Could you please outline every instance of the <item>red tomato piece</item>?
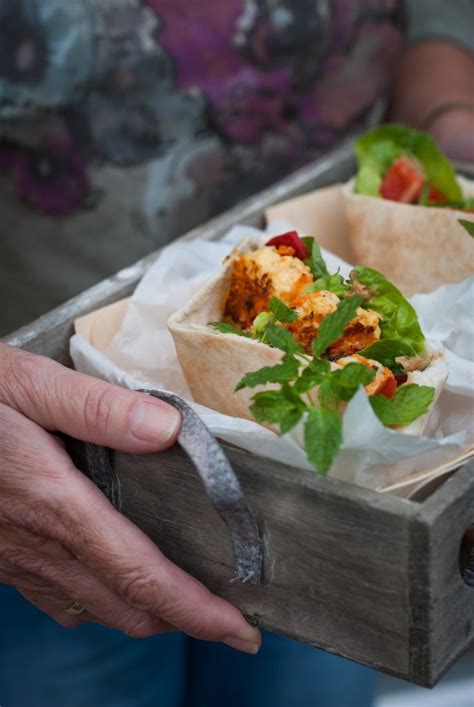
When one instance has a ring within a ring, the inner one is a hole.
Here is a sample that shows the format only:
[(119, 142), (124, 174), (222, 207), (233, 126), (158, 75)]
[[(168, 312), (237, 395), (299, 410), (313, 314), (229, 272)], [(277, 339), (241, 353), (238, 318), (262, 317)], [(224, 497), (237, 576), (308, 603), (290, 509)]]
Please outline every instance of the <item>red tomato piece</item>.
[(445, 201), (446, 201), (446, 197), (440, 192), (433, 187), (431, 185), (429, 190), (428, 197), (428, 201), (431, 203), (441, 203)]
[(269, 240), (266, 244), (268, 246), (274, 246), (276, 247), (285, 246), (293, 248), (295, 256), (301, 260), (305, 260), (311, 256), (305, 244), (296, 231), (290, 231), (290, 232), (280, 235)]
[(397, 382), (394, 376), (389, 378), (380, 391), (379, 394), (391, 399), (394, 395), (396, 391), (397, 387)]
[(393, 163), (386, 174), (381, 184), (380, 193), (384, 198), (404, 203), (417, 203), (422, 193), (425, 179), (421, 169), (415, 161), (406, 156), (399, 156)]

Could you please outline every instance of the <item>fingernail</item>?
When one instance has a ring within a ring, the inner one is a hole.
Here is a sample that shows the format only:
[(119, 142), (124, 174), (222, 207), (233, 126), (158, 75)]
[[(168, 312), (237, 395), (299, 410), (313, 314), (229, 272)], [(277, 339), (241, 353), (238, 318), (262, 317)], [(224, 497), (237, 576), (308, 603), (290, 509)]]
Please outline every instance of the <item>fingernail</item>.
[(243, 640), (239, 638), (232, 637), (228, 637), (223, 640), (224, 644), (236, 650), (249, 654), (253, 655), (257, 654), (260, 648), (260, 645), (255, 643)]
[(161, 445), (165, 445), (175, 438), (181, 424), (181, 416), (177, 410), (171, 406), (164, 403), (142, 401), (136, 404), (132, 409), (130, 416), (130, 430), (133, 436), (142, 441)]

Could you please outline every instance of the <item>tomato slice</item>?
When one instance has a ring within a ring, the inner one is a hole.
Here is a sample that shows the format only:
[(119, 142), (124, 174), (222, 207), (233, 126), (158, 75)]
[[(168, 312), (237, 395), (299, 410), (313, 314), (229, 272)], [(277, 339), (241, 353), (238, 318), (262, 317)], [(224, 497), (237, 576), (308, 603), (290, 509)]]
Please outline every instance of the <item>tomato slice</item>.
[(394, 396), (397, 388), (397, 382), (395, 377), (390, 377), (386, 382), (383, 387), (378, 394), (382, 395), (390, 399)]
[(422, 193), (425, 180), (425, 178), (420, 166), (408, 156), (402, 155), (393, 162), (383, 179), (380, 190), (381, 195), (386, 199), (397, 201), (403, 203), (417, 203)]
[(441, 203), (445, 201), (446, 201), (446, 197), (440, 192), (434, 188), (435, 187), (430, 186), (428, 194), (428, 202), (431, 203)]
[(311, 256), (305, 244), (296, 231), (291, 231), (271, 239), (265, 244), (268, 246), (274, 246), (278, 248), (280, 246), (287, 246), (293, 248), (295, 256), (301, 260), (305, 260)]

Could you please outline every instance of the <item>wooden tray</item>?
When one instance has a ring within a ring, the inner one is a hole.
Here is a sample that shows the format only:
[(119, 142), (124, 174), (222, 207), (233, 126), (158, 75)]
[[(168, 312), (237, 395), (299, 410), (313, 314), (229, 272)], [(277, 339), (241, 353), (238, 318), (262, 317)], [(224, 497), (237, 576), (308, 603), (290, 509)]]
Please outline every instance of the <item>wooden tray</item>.
[[(474, 559), (474, 463), (467, 464), (422, 503), (381, 494), (267, 460), (224, 446), (258, 522), (265, 548), (263, 582), (259, 587), (232, 581), (232, 550), (226, 527), (212, 507), (189, 460), (177, 447), (159, 455), (142, 457), (113, 453), (113, 464), (122, 488), (123, 512), (156, 541), (169, 558), (236, 605), (262, 627), (308, 643), (422, 685), (433, 686), (456, 659), (474, 640), (474, 586), (467, 585), (474, 577), (466, 569)], [(75, 318), (130, 295), (145, 271), (157, 256), (156, 252), (133, 267), (103, 282), (7, 338), (7, 343), (49, 356), (70, 366), (68, 348)], [(236, 222), (262, 227), (264, 210), (279, 201), (349, 178), (355, 168), (349, 144), (184, 236), (218, 239)]]

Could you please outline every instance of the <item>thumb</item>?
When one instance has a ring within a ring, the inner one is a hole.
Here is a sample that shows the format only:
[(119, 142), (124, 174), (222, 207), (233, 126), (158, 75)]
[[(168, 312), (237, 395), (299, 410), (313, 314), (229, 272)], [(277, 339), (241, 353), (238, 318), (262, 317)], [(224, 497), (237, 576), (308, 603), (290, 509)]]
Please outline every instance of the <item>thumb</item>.
[(126, 390), (83, 374), (72, 371), (49, 359), (0, 344), (0, 400), (51, 432), (62, 432), (81, 440), (107, 446), (127, 453), (144, 453), (163, 450), (175, 442), (181, 423), (181, 417), (177, 410), (166, 403), (146, 395)]

